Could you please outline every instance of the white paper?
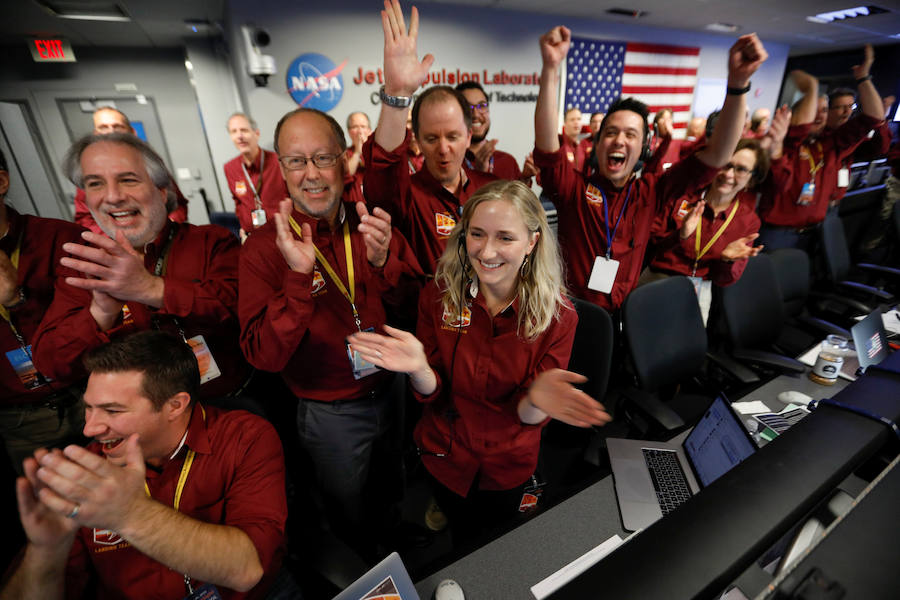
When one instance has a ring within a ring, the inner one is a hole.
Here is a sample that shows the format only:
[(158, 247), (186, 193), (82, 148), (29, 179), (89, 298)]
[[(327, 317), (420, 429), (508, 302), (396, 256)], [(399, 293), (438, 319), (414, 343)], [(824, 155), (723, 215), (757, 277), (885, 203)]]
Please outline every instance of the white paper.
[(540, 582), (531, 587), (531, 592), (537, 600), (542, 600), (582, 573), (595, 564), (624, 542), (619, 535), (615, 535), (557, 571)]
[(731, 406), (741, 414), (750, 415), (770, 412), (770, 410), (766, 404), (761, 401), (747, 401), (743, 402), (733, 402)]
[(587, 286), (589, 289), (603, 293), (609, 293), (614, 283), (619, 265), (619, 261), (599, 256), (595, 258), (592, 271)]
[(849, 178), (850, 174), (849, 170), (845, 167), (838, 170), (837, 185), (840, 188), (845, 188), (849, 186)]

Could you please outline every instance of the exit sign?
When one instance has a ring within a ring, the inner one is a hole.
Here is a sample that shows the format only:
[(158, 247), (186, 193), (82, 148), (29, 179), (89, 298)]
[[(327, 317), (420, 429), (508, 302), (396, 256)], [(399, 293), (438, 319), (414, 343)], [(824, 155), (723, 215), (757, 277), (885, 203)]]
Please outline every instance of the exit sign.
[(34, 38), (29, 41), (29, 46), (34, 62), (75, 62), (76, 60), (73, 50), (69, 41), (61, 38), (48, 38), (44, 39)]

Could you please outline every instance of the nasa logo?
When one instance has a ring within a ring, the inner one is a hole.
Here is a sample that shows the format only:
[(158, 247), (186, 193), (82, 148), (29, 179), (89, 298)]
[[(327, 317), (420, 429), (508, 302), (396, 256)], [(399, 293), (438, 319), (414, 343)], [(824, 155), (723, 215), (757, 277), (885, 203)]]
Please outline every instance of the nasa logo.
[(347, 63), (347, 59), (337, 67), (328, 57), (315, 53), (308, 53), (299, 56), (291, 63), (286, 73), (286, 84), (288, 92), (298, 105), (302, 107), (317, 109), (326, 112), (335, 107), (341, 99), (343, 91), (343, 79), (341, 73)]

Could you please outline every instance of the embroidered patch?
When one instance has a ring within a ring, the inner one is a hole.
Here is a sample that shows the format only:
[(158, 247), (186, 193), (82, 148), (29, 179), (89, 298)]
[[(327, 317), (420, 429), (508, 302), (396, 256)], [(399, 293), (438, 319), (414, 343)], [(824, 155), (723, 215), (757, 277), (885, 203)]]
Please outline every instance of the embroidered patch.
[(99, 529), (93, 528), (93, 542), (98, 545), (110, 546), (115, 545), (123, 541), (123, 538), (117, 533), (108, 529)]
[(450, 312), (447, 308), (444, 308), (442, 316), (442, 322), (450, 328), (457, 329), (461, 327), (465, 328), (469, 326), (471, 322), (471, 311), (468, 307), (464, 307), (462, 311), (461, 320), (458, 315)]
[(455, 220), (449, 213), (435, 213), (436, 231), (439, 236), (448, 237), (452, 231), (456, 224)]
[(585, 196), (588, 203), (593, 205), (602, 206), (603, 202), (603, 196), (601, 190), (592, 184), (589, 184), (586, 189)]
[(311, 292), (314, 296), (316, 294), (324, 288), (326, 284), (325, 280), (318, 268), (314, 267), (313, 275), (312, 288)]
[(247, 186), (245, 181), (241, 180), (235, 183), (235, 193), (240, 196), (244, 196), (247, 192)]
[(689, 213), (691, 206), (690, 202), (687, 200), (682, 200), (682, 201), (677, 212), (677, 218), (682, 219)]

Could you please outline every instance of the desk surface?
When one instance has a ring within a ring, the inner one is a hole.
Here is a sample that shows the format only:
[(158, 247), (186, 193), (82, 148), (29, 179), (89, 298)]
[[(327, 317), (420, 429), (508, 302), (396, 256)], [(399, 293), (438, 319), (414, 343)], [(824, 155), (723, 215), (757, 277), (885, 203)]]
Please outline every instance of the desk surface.
[[(430, 598), (437, 584), (444, 579), (454, 579), (462, 587), (468, 598), (500, 600), (532, 598), (530, 590), (532, 586), (616, 534), (624, 538), (630, 534), (622, 528), (612, 477), (609, 476), (503, 536), (417, 583), (415, 588), (422, 599)], [(784, 407), (777, 399), (777, 393), (790, 390), (802, 392), (817, 400), (835, 395), (849, 383), (841, 379), (834, 386), (823, 386), (813, 382), (804, 374), (780, 376), (737, 400), (744, 401), (760, 400), (776, 412)]]

